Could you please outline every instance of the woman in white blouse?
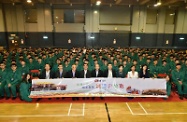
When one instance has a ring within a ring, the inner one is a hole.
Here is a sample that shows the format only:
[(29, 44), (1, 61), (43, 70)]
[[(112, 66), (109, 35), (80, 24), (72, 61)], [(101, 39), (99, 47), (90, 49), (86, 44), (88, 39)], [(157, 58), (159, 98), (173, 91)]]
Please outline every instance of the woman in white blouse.
[(138, 77), (138, 72), (134, 70), (136, 69), (134, 65), (132, 66), (131, 67), (131, 71), (128, 72), (127, 77), (128, 78), (138, 78), (139, 76)]

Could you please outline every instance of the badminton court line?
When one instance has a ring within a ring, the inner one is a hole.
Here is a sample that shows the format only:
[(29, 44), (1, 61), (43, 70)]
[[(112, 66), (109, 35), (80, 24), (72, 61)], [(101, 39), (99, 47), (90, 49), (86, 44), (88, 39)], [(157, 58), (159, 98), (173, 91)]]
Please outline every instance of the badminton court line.
[[(83, 105), (82, 109), (72, 109), (72, 103), (70, 103), (70, 107), (69, 107), (67, 116), (84, 116), (85, 114), (85, 103), (83, 103)], [(82, 110), (82, 114), (71, 114), (71, 110)]]
[(148, 113), (142, 105), (142, 104), (138, 102), (138, 103), (145, 113), (145, 114), (149, 114)]
[(82, 116), (86, 115), (85, 114), (85, 103), (83, 103)]
[(132, 115), (134, 115), (133, 111), (132, 110), (126, 101), (126, 104), (128, 108)]
[(68, 110), (68, 116), (70, 116), (71, 109), (72, 107), (72, 103), (70, 103), (70, 106)]

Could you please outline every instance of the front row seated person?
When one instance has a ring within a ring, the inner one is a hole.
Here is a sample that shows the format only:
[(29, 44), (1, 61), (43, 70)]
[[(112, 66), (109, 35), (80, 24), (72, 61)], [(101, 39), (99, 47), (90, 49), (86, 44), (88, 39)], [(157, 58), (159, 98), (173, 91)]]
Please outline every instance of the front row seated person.
[(42, 72), (40, 78), (41, 79), (51, 79), (55, 78), (55, 75), (51, 69), (50, 64), (45, 64), (45, 68)]
[(147, 65), (143, 65), (141, 69), (139, 74), (139, 78), (150, 78), (150, 76)]
[(179, 98), (182, 99), (183, 99), (183, 97), (187, 98), (187, 81), (185, 79), (185, 73), (181, 68), (181, 64), (179, 63), (176, 64), (176, 69), (172, 70), (171, 74), (172, 76), (172, 80), (176, 86), (178, 91)]
[(29, 98), (31, 85), (31, 75), (29, 74), (25, 74), (23, 79), (20, 85), (20, 94), (21, 100), (28, 101), (26, 102), (31, 102), (32, 100), (33, 99)]
[(17, 97), (17, 88), (21, 81), (22, 76), (20, 71), (18, 69), (17, 71), (17, 66), (16, 64), (12, 64), (11, 67), (12, 70), (10, 71), (7, 77), (7, 81), (6, 79), (7, 82), (5, 86), (6, 98), (7, 99), (9, 99), (11, 96), (12, 93), (12, 98), (14, 101)]
[(127, 78), (138, 78), (139, 76), (138, 75), (138, 71), (137, 73), (136, 69), (134, 65), (131, 66), (131, 72), (130, 70), (127, 74)]
[(104, 71), (104, 77), (111, 78), (116, 77), (116, 72), (117, 71), (113, 70), (112, 65), (111, 63), (108, 63), (108, 67), (107, 70)]

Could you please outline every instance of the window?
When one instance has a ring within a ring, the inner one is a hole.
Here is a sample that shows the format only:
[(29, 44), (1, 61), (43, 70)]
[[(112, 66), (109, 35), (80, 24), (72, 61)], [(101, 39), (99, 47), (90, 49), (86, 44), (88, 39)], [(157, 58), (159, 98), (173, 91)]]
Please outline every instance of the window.
[(53, 19), (54, 17), (54, 23), (85, 23), (85, 12), (84, 10), (80, 10), (64, 9), (54, 9), (54, 14)]
[(174, 24), (175, 22), (176, 11), (172, 9), (168, 9), (166, 10), (166, 14), (165, 18), (166, 16), (165, 23), (166, 24)]
[(37, 9), (26, 9), (25, 12), (25, 22), (28, 23), (37, 23)]
[(155, 9), (147, 9), (147, 13), (146, 24), (156, 24), (157, 23), (157, 19), (158, 11)]

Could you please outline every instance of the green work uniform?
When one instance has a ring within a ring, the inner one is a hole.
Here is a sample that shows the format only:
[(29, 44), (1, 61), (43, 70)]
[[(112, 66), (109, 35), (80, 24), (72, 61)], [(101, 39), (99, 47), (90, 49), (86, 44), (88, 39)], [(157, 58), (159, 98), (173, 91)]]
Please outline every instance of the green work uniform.
[(159, 67), (159, 71), (157, 72), (160, 74), (169, 74), (170, 73), (170, 69), (168, 65), (165, 66), (163, 65)]
[(150, 73), (151, 77), (157, 76), (158, 75), (159, 67), (158, 65), (151, 65), (150, 68)]
[(28, 83), (24, 81), (20, 84), (20, 90), (19, 88), (20, 92), (20, 95), (21, 99), (25, 101), (30, 102), (33, 100), (27, 96), (31, 95), (30, 94), (30, 87), (31, 87), (30, 83)]
[[(10, 71), (9, 73), (7, 77), (8, 77), (7, 82), (5, 86), (5, 90), (7, 97), (10, 97), (11, 96), (11, 92), (13, 97), (17, 97), (16, 90), (17, 87), (21, 80), (21, 72), (18, 70), (14, 71), (16, 72)], [(8, 85), (10, 82), (11, 86), (9, 88)]]
[(21, 74), (22, 76), (28, 73), (29, 73), (29, 67), (25, 66), (22, 66), (17, 69), (21, 72)]
[(1, 69), (0, 72), (0, 97), (4, 97), (4, 88), (6, 83), (8, 72), (6, 69), (4, 70)]
[[(185, 72), (183, 70), (179, 70), (179, 71), (175, 69), (176, 70), (172, 70), (171, 75), (172, 73), (172, 80), (176, 85), (178, 90), (178, 94), (180, 95), (187, 94), (187, 84), (185, 80)], [(182, 84), (179, 83), (179, 81), (182, 81)]]

